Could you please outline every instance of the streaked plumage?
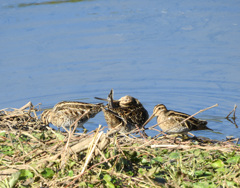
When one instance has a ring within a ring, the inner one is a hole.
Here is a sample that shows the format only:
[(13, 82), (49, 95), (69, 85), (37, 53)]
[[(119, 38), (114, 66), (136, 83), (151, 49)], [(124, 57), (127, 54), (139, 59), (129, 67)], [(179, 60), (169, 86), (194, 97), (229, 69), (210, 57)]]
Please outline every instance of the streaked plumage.
[(58, 103), (51, 109), (44, 110), (44, 111), (41, 116), (41, 119), (44, 124), (48, 124), (50, 123), (54, 125), (55, 126), (60, 127), (65, 126), (63, 127), (68, 127), (73, 123), (81, 116), (86, 112), (86, 114), (78, 121), (78, 125), (79, 127), (83, 127), (84, 122), (85, 123), (91, 118), (95, 117), (96, 114), (101, 111), (103, 105), (101, 104), (92, 104), (88, 103), (80, 102), (63, 101), (63, 102)]
[[(136, 128), (136, 124), (139, 128), (142, 128), (142, 126), (149, 116), (147, 111), (140, 102), (139, 100), (133, 97), (128, 95), (123, 97), (118, 100), (113, 100), (113, 91), (112, 89), (108, 97), (108, 104), (106, 108), (102, 108), (106, 122), (107, 122), (109, 129), (112, 129), (117, 127), (119, 128), (121, 132), (128, 132)], [(101, 98), (96, 98), (99, 99)]]
[(201, 130), (206, 130), (204, 129), (212, 130), (205, 125), (207, 125), (207, 121), (196, 119), (198, 118), (192, 117), (188, 119), (189, 120), (183, 121), (187, 118), (191, 116), (190, 115), (183, 113), (175, 111), (169, 110), (167, 110), (166, 106), (162, 104), (159, 104), (154, 107), (153, 113), (150, 118), (146, 121), (144, 126), (152, 119), (156, 116), (157, 118), (157, 122), (164, 133), (165, 132), (171, 134), (175, 134), (179, 133), (182, 134), (186, 133), (190, 131)]

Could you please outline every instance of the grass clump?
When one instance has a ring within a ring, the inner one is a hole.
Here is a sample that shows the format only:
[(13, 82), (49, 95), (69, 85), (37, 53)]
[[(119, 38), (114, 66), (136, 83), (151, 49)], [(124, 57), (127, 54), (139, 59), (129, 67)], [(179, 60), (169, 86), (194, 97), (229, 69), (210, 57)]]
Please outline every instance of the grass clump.
[[(143, 136), (137, 137), (133, 135), (120, 135), (113, 132), (104, 133), (105, 127), (101, 128), (101, 126), (94, 131), (87, 134), (73, 133), (70, 131), (67, 133), (56, 131), (49, 127), (41, 124), (40, 120), (35, 115), (36, 108), (28, 105), (28, 109), (17, 109), (18, 113), (13, 116), (14, 110), (9, 113), (2, 112), (0, 116), (0, 124), (1, 128), (5, 125), (4, 131), (0, 132), (0, 187), (20, 187), (24, 188), (39, 187), (108, 187), (112, 188), (129, 187), (240, 187), (240, 146), (233, 140), (222, 141), (208, 140), (201, 138), (184, 140), (168, 138), (164, 136), (153, 138), (147, 138)], [(11, 121), (16, 121), (14, 125), (19, 126), (15, 130), (11, 125)], [(22, 124), (24, 129), (19, 128)]]

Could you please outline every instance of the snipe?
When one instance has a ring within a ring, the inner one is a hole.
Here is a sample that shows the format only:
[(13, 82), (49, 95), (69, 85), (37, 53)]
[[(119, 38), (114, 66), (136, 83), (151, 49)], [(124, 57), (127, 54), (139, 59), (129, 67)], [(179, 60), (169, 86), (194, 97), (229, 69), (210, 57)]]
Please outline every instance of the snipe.
[(147, 111), (140, 102), (139, 100), (133, 97), (128, 95), (123, 97), (118, 100), (113, 100), (113, 91), (112, 89), (109, 95), (108, 94), (108, 99), (103, 99), (95, 97), (97, 98), (95, 99), (107, 100), (108, 102), (108, 106), (107, 104), (105, 108), (102, 108), (106, 122), (107, 122), (109, 129), (118, 128), (120, 132), (128, 132), (136, 128), (137, 125), (140, 128), (142, 128), (144, 123), (148, 118), (149, 116)]
[[(78, 127), (82, 127), (83, 129), (83, 124), (85, 123), (91, 118), (95, 117), (96, 114), (102, 110), (102, 104), (95, 104), (80, 102), (63, 101), (56, 104), (52, 109), (48, 109), (43, 112), (41, 116), (41, 119), (44, 124), (48, 124), (50, 123), (59, 128), (60, 127), (68, 127), (72, 124), (78, 119), (79, 119), (78, 123)], [(78, 117), (82, 116), (80, 119)]]
[(157, 122), (162, 130), (163, 132), (171, 134), (185, 134), (190, 131), (201, 130), (206, 130), (204, 129), (212, 130), (205, 125), (207, 125), (207, 121), (201, 120), (194, 117), (188, 118), (191, 116), (190, 115), (180, 112), (169, 110), (167, 109), (165, 105), (161, 104), (159, 104), (154, 107), (153, 113), (149, 119), (145, 122), (144, 126), (152, 119), (156, 116), (157, 118)]

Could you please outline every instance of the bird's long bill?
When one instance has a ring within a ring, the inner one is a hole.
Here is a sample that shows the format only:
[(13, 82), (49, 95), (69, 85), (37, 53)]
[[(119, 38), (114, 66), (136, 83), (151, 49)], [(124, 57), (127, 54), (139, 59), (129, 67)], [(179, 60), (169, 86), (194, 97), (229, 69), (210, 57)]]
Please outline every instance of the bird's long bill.
[[(108, 99), (106, 99), (98, 97), (93, 97), (98, 100), (108, 101)], [(113, 100), (113, 102), (118, 102), (118, 100)]]
[(146, 121), (143, 125), (143, 127), (148, 123), (154, 118), (156, 113), (154, 113), (149, 117), (148, 121), (147, 119)]
[(112, 88), (108, 96), (107, 101), (108, 99), (108, 104), (110, 108), (113, 108), (113, 94), (114, 92)]
[(99, 100), (108, 101), (107, 99), (100, 98), (98, 97), (94, 97), (94, 98)]

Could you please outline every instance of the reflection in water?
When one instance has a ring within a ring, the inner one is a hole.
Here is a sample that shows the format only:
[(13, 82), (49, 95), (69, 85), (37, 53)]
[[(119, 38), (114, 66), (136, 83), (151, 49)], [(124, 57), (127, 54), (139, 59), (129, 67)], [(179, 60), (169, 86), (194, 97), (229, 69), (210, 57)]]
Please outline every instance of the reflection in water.
[(57, 0), (53, 1), (48, 1), (36, 3), (22, 3), (18, 4), (18, 7), (25, 7), (29, 6), (42, 5), (48, 5), (55, 4), (68, 3), (72, 3), (84, 1), (93, 1), (91, 0)]
[(229, 119), (231, 118), (229, 118), (225, 118), (234, 125), (235, 125), (235, 128), (238, 128), (238, 126), (236, 122), (236, 119), (234, 118)]

